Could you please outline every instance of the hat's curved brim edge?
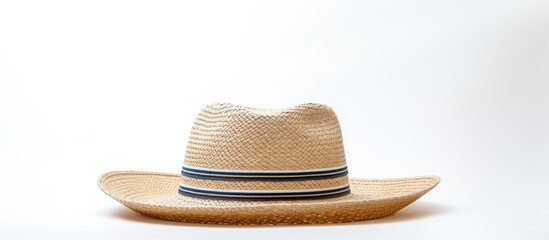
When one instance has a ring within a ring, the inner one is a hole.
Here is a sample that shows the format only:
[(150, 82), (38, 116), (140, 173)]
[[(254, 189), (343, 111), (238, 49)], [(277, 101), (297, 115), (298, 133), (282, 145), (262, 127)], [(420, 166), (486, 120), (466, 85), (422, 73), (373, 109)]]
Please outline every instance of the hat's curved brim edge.
[(351, 194), (337, 198), (314, 200), (258, 201), (230, 201), (203, 199), (194, 198), (180, 195), (177, 191), (180, 178), (179, 174), (133, 171), (114, 171), (101, 174), (98, 179), (98, 185), (102, 191), (127, 207), (139, 213), (164, 220), (200, 223), (251, 225), (260, 224), (299, 224), (322, 223), (337, 223), (372, 219), (391, 215), (413, 202), (435, 187), (441, 181), (438, 176), (424, 176), (384, 179), (372, 179), (350, 178)]

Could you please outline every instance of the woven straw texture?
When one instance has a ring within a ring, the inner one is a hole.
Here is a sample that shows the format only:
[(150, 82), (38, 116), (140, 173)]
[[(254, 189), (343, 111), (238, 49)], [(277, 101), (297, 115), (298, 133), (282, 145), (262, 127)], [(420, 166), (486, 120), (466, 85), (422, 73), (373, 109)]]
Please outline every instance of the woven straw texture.
[[(272, 181), (268, 179), (254, 180), (239, 178), (214, 178), (146, 172), (119, 171), (106, 173), (99, 177), (98, 185), (105, 193), (134, 211), (157, 218), (176, 221), (224, 224), (291, 224), (348, 222), (383, 217), (394, 213), (411, 203), (436, 186), (440, 178), (431, 176), (381, 180), (348, 178), (346, 171), (332, 176)], [(345, 169), (346, 163), (340, 126), (335, 113), (326, 105), (309, 103), (286, 109), (272, 110), (244, 107), (226, 103), (207, 105), (198, 115), (191, 130), (183, 166), (214, 172), (224, 171), (261, 173), (270, 172), (302, 172), (330, 169)], [(323, 199), (287, 200), (247, 200), (237, 199), (225, 200), (201, 198), (178, 193), (179, 185), (214, 190), (218, 192), (259, 191), (268, 192), (309, 191), (317, 189), (330, 189), (350, 185), (350, 194)]]
[[(300, 170), (338, 167), (346, 164), (340, 127), (337, 117), (333, 110), (326, 105), (310, 103), (302, 104), (292, 108), (275, 110), (245, 107), (227, 103), (218, 103), (204, 107), (198, 115), (191, 130), (187, 147), (184, 164), (188, 166), (212, 169), (237, 170)], [(348, 178), (344, 176), (334, 179), (329, 179), (310, 181), (270, 182), (257, 181), (253, 182), (231, 181), (199, 180), (194, 178), (182, 177), (182, 183), (188, 186), (235, 190), (286, 190), (336, 187), (348, 183)]]
[(108, 195), (136, 212), (156, 218), (167, 220), (200, 223), (243, 225), (276, 224), (300, 224), (333, 223), (356, 221), (378, 218), (393, 214), (413, 202), (433, 188), (438, 184), (439, 180), (438, 176), (428, 176), (393, 179), (350, 179), (351, 194), (336, 198), (316, 200), (258, 201), (230, 201), (203, 199), (184, 196), (177, 193), (177, 187), (180, 181), (180, 175), (174, 174), (143, 172), (122, 171), (106, 173), (99, 178), (99, 186)]
[(314, 169), (334, 167), (345, 165), (345, 159), (340, 127), (336, 116), (332, 109), (324, 105), (310, 103), (283, 110), (274, 110), (251, 108), (225, 103), (209, 105), (202, 109), (195, 121), (190, 134), (185, 159), (185, 164), (190, 166), (214, 169), (255, 170), (291, 170)]

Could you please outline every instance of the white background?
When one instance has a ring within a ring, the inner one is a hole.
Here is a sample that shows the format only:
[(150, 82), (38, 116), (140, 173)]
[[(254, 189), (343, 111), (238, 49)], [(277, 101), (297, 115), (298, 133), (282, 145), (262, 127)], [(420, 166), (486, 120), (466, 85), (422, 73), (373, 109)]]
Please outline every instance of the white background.
[[(0, 1), (0, 8), (0, 235), (2, 239), (280, 239), (415, 239), (548, 239), (549, 127), (549, 1), (502, 0), (442, 1), (429, 0), (305, 1), (69, 1)], [(172, 223), (143, 217), (128, 210), (101, 192), (96, 185), (96, 177), (104, 171), (130, 169), (177, 173), (183, 160), (188, 134), (195, 116), (203, 106), (214, 102), (230, 102), (246, 106), (282, 108), (306, 102), (322, 102), (332, 107), (340, 119), (351, 177), (379, 178), (434, 174), (443, 177), (440, 185), (415, 203), (395, 215), (383, 219), (349, 224), (269, 227), (238, 227)]]

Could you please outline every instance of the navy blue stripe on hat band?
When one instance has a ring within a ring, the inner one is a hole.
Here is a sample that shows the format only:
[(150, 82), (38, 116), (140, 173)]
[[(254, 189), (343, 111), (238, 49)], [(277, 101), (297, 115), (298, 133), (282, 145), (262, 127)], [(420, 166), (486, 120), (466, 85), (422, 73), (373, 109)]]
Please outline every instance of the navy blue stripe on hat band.
[(183, 176), (202, 179), (215, 180), (226, 180), (249, 181), (293, 181), (316, 180), (334, 178), (344, 176), (348, 174), (347, 166), (323, 169), (303, 170), (291, 171), (293, 170), (283, 171), (262, 171), (216, 170), (183, 166), (181, 172)]
[(186, 196), (202, 198), (225, 200), (293, 200), (316, 199), (339, 197), (350, 193), (350, 189), (349, 185), (342, 186), (328, 189), (287, 191), (248, 191), (222, 190), (206, 189), (186, 186), (182, 184), (179, 187), (179, 193)]
[(202, 175), (194, 174), (182, 171), (181, 174), (188, 177), (201, 179), (212, 180), (236, 181), (296, 181), (315, 180), (319, 180), (326, 179), (335, 178), (347, 175), (348, 171), (346, 170), (340, 173), (320, 176), (300, 177), (285, 177), (281, 178), (273, 177), (227, 177)]

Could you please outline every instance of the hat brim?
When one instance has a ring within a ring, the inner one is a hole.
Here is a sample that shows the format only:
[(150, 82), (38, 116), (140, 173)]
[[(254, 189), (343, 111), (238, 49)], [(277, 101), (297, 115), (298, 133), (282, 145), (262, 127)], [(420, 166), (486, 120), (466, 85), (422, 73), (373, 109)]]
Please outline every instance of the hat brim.
[(424, 176), (388, 179), (364, 179), (350, 178), (351, 194), (335, 198), (312, 200), (245, 201), (204, 199), (185, 196), (178, 193), (178, 186), (180, 182), (180, 175), (163, 173), (130, 171), (115, 171), (102, 174), (98, 180), (98, 184), (102, 191), (127, 207), (139, 213), (152, 217), (166, 220), (199, 223), (251, 225), (256, 224), (293, 224), (336, 223), (365, 220), (383, 217), (393, 214), (410, 204), (435, 187), (440, 181), (439, 176)]

